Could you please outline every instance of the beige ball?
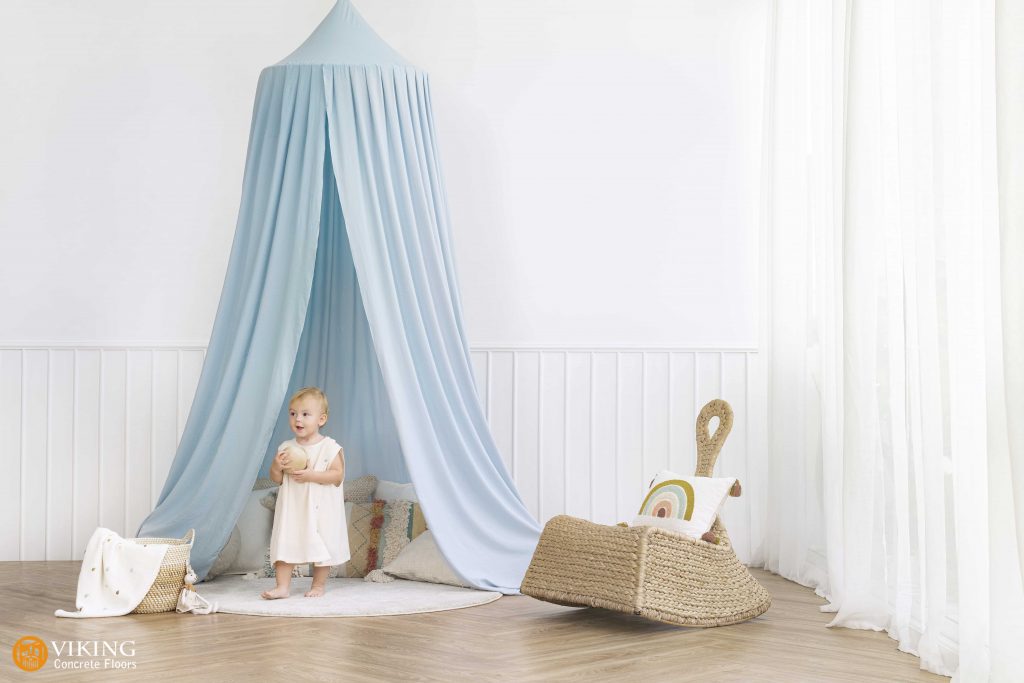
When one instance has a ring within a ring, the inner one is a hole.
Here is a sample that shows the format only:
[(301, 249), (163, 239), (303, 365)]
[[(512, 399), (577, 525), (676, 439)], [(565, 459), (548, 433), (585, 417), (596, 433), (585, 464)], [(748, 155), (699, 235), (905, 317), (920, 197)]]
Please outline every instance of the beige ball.
[(308, 461), (308, 456), (305, 450), (299, 446), (290, 444), (283, 450), (291, 459), (291, 464), (282, 471), (289, 472), (301, 470), (306, 468)]

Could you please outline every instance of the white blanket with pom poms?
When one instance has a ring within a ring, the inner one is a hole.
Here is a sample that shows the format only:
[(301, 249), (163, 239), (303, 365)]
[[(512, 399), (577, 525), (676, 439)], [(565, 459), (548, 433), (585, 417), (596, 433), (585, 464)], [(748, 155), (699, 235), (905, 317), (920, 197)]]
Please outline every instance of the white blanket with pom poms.
[(87, 544), (79, 577), (76, 603), (77, 611), (55, 610), (55, 616), (80, 618), (118, 616), (128, 614), (137, 607), (151, 587), (158, 573), (165, 554), (169, 546), (165, 544), (139, 544), (123, 538), (107, 528), (97, 528)]

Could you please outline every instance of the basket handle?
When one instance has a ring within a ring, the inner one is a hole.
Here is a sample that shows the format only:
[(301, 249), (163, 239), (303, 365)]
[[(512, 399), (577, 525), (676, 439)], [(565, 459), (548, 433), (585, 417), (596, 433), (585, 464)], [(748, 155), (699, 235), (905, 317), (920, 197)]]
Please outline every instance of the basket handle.
[(194, 545), (195, 533), (195, 529), (191, 527), (182, 539), (184, 541), (190, 546)]
[[(715, 463), (725, 441), (731, 430), (733, 422), (733, 412), (729, 403), (721, 399), (714, 399), (706, 404), (701, 410), (696, 420), (696, 440), (698, 457), (695, 475), (707, 477), (712, 476)], [(714, 417), (719, 417), (719, 423), (713, 435), (708, 430), (709, 421)]]

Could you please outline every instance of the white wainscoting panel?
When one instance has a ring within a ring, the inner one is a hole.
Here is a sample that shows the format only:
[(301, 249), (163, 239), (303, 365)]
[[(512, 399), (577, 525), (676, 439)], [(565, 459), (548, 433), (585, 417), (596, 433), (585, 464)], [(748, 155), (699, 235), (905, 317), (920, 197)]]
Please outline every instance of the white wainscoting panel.
[(727, 501), (722, 515), (740, 559), (747, 562), (761, 533), (761, 509), (766, 472), (756, 444), (764, 443), (765, 415), (760, 358), (753, 348), (538, 348), (532, 347), (474, 347), (472, 354), (478, 389), (494, 438), (528, 508), (542, 524), (556, 514), (568, 514), (610, 524), (632, 519), (652, 477), (662, 468), (692, 474), (696, 465), (695, 422), (700, 408), (710, 399), (725, 398), (735, 410), (734, 426), (716, 466), (716, 474), (736, 476), (745, 484), (743, 497)]
[[(564, 513), (608, 524), (631, 519), (651, 479), (660, 468), (692, 473), (696, 462), (694, 424), (701, 405), (718, 396), (731, 402), (737, 417), (716, 469), (746, 483), (743, 497), (729, 500), (722, 514), (741, 560), (746, 560), (761, 532), (761, 487), (748, 484), (766, 481), (757, 443), (764, 443), (763, 377), (754, 348), (586, 348), (490, 346), (471, 350), (478, 389), (494, 438), (528, 508), (541, 522)], [(97, 525), (131, 536), (157, 500), (184, 427), (205, 356), (202, 345), (42, 345), (0, 346), (0, 459), (6, 476), (0, 478), (0, 560), (61, 560), (81, 558), (87, 540)]]
[(6, 521), (0, 528), (0, 560), (63, 560), (80, 558), (95, 527), (104, 526), (124, 535), (132, 535), (157, 500), (182, 432), (206, 352), (202, 346), (42, 346), (0, 347), (0, 454), (5, 472), (0, 484), (0, 512)]

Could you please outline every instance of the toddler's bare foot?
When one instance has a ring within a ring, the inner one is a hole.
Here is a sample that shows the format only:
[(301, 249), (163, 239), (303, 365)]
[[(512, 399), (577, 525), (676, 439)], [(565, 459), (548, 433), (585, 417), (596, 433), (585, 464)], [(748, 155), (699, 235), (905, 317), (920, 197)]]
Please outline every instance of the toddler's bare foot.
[(305, 597), (322, 597), (325, 592), (325, 587), (322, 585), (315, 585), (314, 583), (309, 591), (305, 592)]
[(289, 592), (287, 588), (278, 587), (271, 590), (268, 590), (261, 593), (261, 597), (268, 600), (285, 598), (289, 596)]

